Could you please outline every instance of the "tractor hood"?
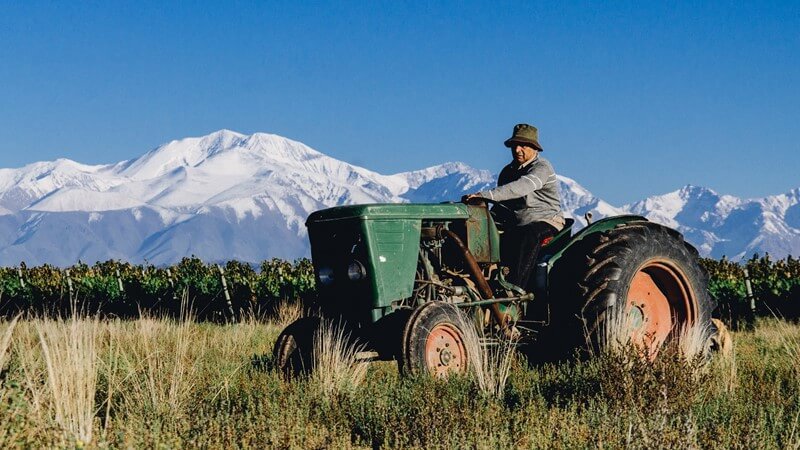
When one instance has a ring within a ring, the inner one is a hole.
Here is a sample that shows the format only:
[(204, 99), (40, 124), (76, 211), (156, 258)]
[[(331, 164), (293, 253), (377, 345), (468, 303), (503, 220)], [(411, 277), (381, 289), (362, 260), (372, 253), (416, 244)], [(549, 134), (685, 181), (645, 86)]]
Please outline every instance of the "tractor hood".
[(344, 219), (418, 219), (422, 218), (431, 219), (465, 219), (469, 217), (468, 208), (465, 204), (457, 203), (409, 204), (396, 203), (398, 204), (389, 203), (385, 204), (371, 204), (340, 206), (317, 211), (311, 214), (306, 221), (306, 226), (316, 223)]

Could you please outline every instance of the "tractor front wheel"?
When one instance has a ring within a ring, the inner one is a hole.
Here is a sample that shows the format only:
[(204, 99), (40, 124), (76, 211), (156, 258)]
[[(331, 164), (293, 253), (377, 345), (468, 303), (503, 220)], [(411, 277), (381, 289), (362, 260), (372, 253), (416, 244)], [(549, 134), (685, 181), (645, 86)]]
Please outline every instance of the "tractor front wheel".
[(278, 337), (273, 349), (273, 359), (275, 367), (288, 377), (295, 377), (302, 374), (309, 374), (313, 371), (315, 363), (314, 358), (314, 338), (321, 326), (321, 321), (319, 317), (303, 317), (293, 322), (282, 331)]
[(427, 373), (436, 377), (442, 378), (455, 374), (462, 374), (467, 372), (470, 361), (468, 350), (469, 346), (465, 340), (464, 327), (468, 326), (469, 322), (458, 308), (451, 304), (435, 301), (431, 301), (418, 308), (409, 319), (404, 330), (402, 341), (402, 354), (398, 361), (401, 373), (405, 375), (423, 373)]

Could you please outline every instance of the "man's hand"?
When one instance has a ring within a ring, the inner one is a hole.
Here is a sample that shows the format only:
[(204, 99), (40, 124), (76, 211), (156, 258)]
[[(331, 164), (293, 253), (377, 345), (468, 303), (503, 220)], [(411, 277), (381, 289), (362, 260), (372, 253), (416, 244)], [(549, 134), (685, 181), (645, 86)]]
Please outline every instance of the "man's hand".
[(467, 204), (469, 204), (472, 199), (476, 198), (480, 198), (480, 194), (478, 193), (472, 193), (474, 194), (469, 194), (462, 196), (461, 202)]

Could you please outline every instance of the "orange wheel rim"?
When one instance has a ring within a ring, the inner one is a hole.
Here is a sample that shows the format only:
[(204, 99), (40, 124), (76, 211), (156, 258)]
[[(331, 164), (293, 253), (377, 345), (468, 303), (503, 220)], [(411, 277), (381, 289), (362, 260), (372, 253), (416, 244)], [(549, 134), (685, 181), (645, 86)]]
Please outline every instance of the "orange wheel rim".
[(683, 271), (664, 260), (653, 260), (644, 264), (633, 277), (627, 296), (626, 311), (631, 330), (631, 336), (634, 344), (642, 348), (651, 358), (655, 356), (660, 348), (671, 334), (694, 322), (696, 313), (694, 296)]
[(428, 367), (432, 374), (437, 377), (443, 377), (455, 373), (462, 373), (466, 370), (467, 358), (466, 349), (461, 334), (457, 328), (449, 324), (440, 324), (433, 327), (426, 340), (425, 347), (425, 359)]

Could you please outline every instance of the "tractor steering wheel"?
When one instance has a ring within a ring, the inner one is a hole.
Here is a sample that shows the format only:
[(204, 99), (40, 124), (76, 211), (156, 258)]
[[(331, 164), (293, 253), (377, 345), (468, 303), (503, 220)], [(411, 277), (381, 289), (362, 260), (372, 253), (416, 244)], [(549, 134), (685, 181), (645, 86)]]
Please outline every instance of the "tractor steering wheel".
[[(506, 217), (510, 219), (511, 218), (515, 217), (515, 212), (503, 204), (496, 200), (478, 196), (467, 199), (466, 196), (462, 198), (462, 203), (469, 204), (472, 202), (482, 201), (483, 203), (494, 205), (490, 212), (495, 219), (496, 223), (500, 218)], [(495, 208), (501, 211), (494, 212)], [(501, 224), (505, 220), (500, 220)]]

